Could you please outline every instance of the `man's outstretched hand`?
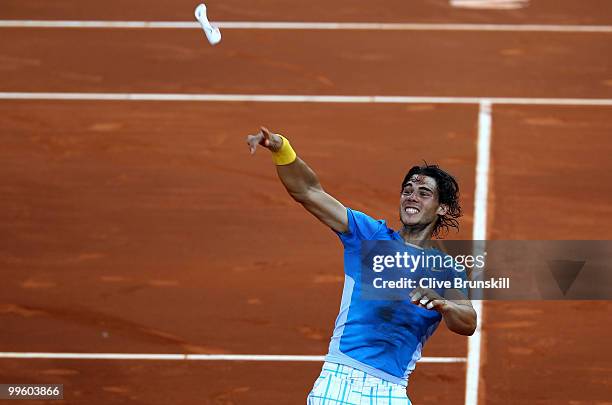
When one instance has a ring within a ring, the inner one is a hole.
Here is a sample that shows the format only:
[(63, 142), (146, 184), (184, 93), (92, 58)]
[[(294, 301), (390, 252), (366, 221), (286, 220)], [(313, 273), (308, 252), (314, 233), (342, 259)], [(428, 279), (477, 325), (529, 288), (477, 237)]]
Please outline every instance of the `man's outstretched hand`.
[(254, 154), (256, 150), (258, 145), (260, 145), (274, 152), (279, 151), (283, 143), (282, 138), (278, 135), (271, 132), (265, 127), (260, 127), (260, 131), (254, 135), (248, 135), (246, 140), (251, 154)]

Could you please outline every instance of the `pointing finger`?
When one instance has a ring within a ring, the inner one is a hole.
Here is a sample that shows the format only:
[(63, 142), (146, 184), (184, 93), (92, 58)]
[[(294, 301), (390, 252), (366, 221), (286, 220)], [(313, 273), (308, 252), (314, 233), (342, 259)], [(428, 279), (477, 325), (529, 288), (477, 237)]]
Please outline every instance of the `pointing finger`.
[(271, 134), (271, 132), (265, 127), (261, 126), (260, 128), (260, 132), (262, 133), (265, 138), (265, 139), (269, 139)]
[(271, 133), (267, 128), (262, 126), (261, 128), (260, 126), (260, 131), (263, 136), (263, 142), (262, 144), (267, 147), (270, 146), (271, 134)]

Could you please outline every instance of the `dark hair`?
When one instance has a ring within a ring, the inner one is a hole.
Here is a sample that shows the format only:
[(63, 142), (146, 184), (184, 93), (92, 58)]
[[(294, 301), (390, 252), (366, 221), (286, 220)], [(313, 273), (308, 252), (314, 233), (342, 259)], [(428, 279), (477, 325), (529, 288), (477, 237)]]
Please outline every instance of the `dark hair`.
[(436, 182), (438, 190), (439, 199), (439, 203), (446, 205), (448, 209), (446, 214), (442, 216), (438, 216), (433, 232), (433, 236), (437, 237), (441, 236), (441, 231), (448, 232), (449, 228), (455, 228), (458, 232), (459, 226), (458, 219), (462, 214), (459, 199), (459, 185), (453, 176), (441, 169), (436, 165), (430, 165), (425, 162), (423, 166), (413, 166), (406, 175), (402, 183), (402, 191), (404, 187), (414, 175), (422, 175), (433, 178)]

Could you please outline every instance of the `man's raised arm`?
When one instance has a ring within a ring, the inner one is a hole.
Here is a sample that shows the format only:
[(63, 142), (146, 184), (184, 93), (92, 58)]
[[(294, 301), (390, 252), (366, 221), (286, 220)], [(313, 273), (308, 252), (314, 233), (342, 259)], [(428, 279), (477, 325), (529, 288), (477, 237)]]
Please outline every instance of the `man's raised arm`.
[(258, 144), (272, 151), (276, 164), (278, 176), (293, 199), (301, 204), (311, 213), (322, 222), (334, 230), (342, 233), (348, 231), (348, 220), (346, 208), (338, 201), (323, 190), (315, 173), (303, 160), (296, 156), (288, 141), (278, 134), (273, 134), (263, 126), (258, 134), (247, 136), (247, 141), (251, 154), (255, 154)]

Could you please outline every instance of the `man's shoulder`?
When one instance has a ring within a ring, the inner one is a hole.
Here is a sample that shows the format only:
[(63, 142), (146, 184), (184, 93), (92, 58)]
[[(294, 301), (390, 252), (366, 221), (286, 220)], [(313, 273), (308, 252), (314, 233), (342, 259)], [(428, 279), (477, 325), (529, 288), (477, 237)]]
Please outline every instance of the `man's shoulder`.
[(347, 207), (347, 211), (349, 219), (349, 232), (356, 232), (365, 239), (371, 239), (377, 236), (389, 235), (395, 232), (392, 228), (389, 227), (384, 219), (376, 219), (360, 211), (352, 209)]

